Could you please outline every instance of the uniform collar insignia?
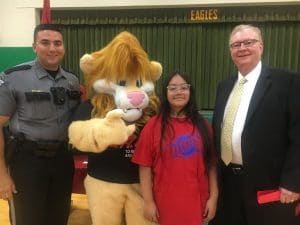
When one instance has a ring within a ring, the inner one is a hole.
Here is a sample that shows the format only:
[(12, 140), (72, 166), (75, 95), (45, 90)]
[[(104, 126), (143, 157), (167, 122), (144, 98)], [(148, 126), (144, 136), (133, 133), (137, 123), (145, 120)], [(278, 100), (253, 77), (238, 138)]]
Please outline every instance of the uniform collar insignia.
[(0, 77), (0, 87), (3, 83), (4, 85), (4, 82)]

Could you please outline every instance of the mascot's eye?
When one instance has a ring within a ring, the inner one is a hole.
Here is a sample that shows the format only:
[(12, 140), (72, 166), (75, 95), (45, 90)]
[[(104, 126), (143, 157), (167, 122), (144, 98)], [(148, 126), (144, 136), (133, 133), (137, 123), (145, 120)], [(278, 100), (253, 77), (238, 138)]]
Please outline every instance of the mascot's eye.
[(120, 80), (119, 82), (118, 80), (118, 85), (121, 86), (126, 86), (126, 80)]
[(139, 87), (141, 87), (143, 83), (142, 84), (142, 80), (137, 80), (136, 82), (136, 86)]

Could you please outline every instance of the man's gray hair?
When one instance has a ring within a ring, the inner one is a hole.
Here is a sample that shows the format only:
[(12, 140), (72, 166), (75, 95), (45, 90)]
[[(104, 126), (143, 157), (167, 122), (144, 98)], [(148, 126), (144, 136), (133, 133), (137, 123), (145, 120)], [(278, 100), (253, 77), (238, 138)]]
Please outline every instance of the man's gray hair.
[(241, 24), (236, 26), (235, 26), (230, 34), (229, 39), (229, 43), (230, 45), (230, 41), (233, 35), (240, 31), (247, 29), (249, 29), (255, 32), (258, 36), (258, 40), (262, 42), (263, 41), (262, 38), (261, 32), (260, 28), (257, 27), (250, 24)]

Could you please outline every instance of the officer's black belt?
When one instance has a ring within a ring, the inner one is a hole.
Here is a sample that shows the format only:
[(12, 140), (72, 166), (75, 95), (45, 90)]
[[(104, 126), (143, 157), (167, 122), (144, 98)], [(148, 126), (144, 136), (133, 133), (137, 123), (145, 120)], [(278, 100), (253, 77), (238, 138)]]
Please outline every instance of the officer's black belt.
[(21, 143), (21, 150), (24, 150), (32, 152), (34, 155), (44, 157), (54, 157), (58, 155), (65, 154), (69, 152), (67, 142), (61, 141), (39, 141), (23, 140)]

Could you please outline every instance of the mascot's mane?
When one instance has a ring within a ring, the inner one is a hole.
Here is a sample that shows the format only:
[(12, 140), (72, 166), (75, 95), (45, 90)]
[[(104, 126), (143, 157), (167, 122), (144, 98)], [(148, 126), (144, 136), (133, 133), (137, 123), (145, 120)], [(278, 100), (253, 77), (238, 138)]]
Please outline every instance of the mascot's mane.
[[(92, 118), (97, 117), (101, 118), (105, 117), (106, 113), (116, 108), (113, 96), (105, 93), (98, 93), (94, 94), (93, 85), (97, 80), (104, 79), (107, 83), (111, 82), (116, 83), (122, 80), (133, 81), (140, 80), (144, 82), (148, 81), (155, 82), (161, 74), (161, 71), (157, 70), (151, 63), (146, 52), (144, 51), (137, 38), (133, 35), (125, 31), (116, 36), (107, 46), (100, 50), (91, 54), (93, 60), (88, 67), (81, 67), (85, 77), (85, 84), (88, 94), (91, 98), (91, 102), (93, 106)], [(149, 99), (149, 104), (143, 111), (143, 115), (139, 120), (135, 122), (136, 128), (136, 134), (138, 134), (150, 117), (157, 113), (159, 102), (158, 98), (153, 91), (152, 93), (148, 93)]]
[(102, 79), (106, 79), (106, 81), (116, 82), (119, 80), (135, 80), (139, 79), (151, 81), (155, 81), (157, 78), (157, 76), (150, 76), (156, 73), (151, 67), (149, 59), (147, 53), (143, 49), (136, 37), (128, 32), (124, 31), (115, 37), (106, 47), (99, 51), (91, 54), (94, 60), (92, 68), (87, 71), (82, 70), (85, 74), (85, 84), (89, 92), (91, 92), (93, 88), (93, 84), (95, 80)]

